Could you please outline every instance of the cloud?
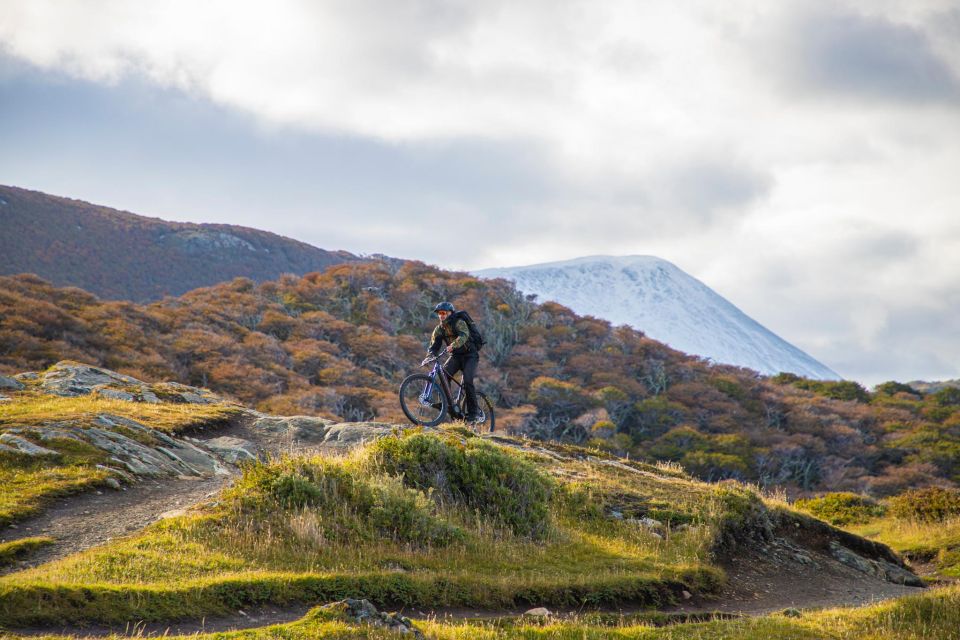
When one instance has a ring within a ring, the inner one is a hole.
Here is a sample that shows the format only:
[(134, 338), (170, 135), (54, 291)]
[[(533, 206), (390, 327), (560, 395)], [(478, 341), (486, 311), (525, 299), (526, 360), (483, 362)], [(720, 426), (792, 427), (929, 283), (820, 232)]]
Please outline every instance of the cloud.
[[(941, 367), (900, 318), (911, 309), (925, 309), (938, 323), (950, 320), (937, 301), (953, 299), (960, 262), (960, 236), (951, 225), (958, 209), (960, 16), (953, 0), (812, 0), (711, 2), (544, 0), (523, 3), (413, 0), (278, 0), (267, 5), (233, 2), (0, 0), (0, 130), (4, 141), (0, 170), (18, 183), (148, 214), (264, 227), (330, 248), (387, 253), (463, 268), (529, 263), (603, 253), (652, 253), (671, 260), (712, 286), (779, 333), (846, 375), (905, 362)], [(468, 221), (477, 230), (464, 250), (461, 227), (448, 221)]]
[(885, 100), (907, 103), (958, 103), (960, 99), (960, 81), (954, 68), (936, 51), (929, 32), (919, 27), (895, 22), (882, 17), (857, 13), (814, 11), (800, 17), (790, 25), (785, 36), (788, 46), (783, 49), (789, 76), (786, 80), (803, 89), (836, 96), (843, 96), (868, 101)]

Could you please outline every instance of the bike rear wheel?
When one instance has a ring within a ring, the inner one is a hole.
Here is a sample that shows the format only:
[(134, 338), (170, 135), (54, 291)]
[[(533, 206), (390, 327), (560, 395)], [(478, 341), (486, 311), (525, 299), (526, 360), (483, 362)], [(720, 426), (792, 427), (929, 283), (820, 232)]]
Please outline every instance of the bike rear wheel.
[(403, 380), (399, 389), (399, 396), (401, 408), (408, 419), (415, 424), (425, 426), (435, 426), (442, 422), (447, 412), (447, 402), (440, 386), (431, 376), (424, 374), (412, 374)]
[[(481, 392), (477, 392), (477, 411), (476, 420), (470, 425), (474, 432), (479, 434), (493, 432), (495, 427), (495, 420), (493, 404), (489, 399), (487, 395)], [(465, 415), (466, 411), (465, 397), (462, 397), (458, 405), (461, 409), (461, 415)]]

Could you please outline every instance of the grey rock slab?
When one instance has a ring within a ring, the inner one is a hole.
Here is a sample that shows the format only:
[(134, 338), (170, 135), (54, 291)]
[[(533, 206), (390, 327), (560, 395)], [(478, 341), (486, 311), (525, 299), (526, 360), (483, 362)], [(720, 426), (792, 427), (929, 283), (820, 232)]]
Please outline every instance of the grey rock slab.
[(63, 361), (54, 365), (40, 376), (40, 385), (42, 390), (55, 395), (68, 396), (88, 395), (96, 387), (100, 385), (109, 385), (142, 387), (144, 383), (134, 378), (105, 369), (79, 363), (67, 361)]
[(262, 431), (270, 434), (307, 442), (317, 442), (323, 440), (330, 425), (334, 424), (333, 421), (311, 416), (291, 416), (287, 417), (273, 416), (262, 416), (255, 421), (251, 428), (255, 431)]
[(0, 434), (0, 443), (17, 449), (19, 453), (33, 457), (54, 456), (59, 456), (57, 452), (35, 444), (24, 438), (9, 432)]
[(136, 397), (134, 394), (127, 391), (102, 386), (96, 389), (97, 396), (98, 395), (105, 398), (126, 401), (135, 401)]
[(214, 453), (219, 457), (229, 463), (234, 464), (244, 461), (256, 461), (258, 458), (258, 450), (255, 444), (247, 440), (229, 436), (223, 436), (202, 442), (202, 445)]
[(329, 427), (323, 439), (323, 444), (330, 447), (346, 449), (353, 448), (372, 441), (389, 435), (394, 432), (394, 426), (384, 423), (339, 423)]
[(23, 390), (26, 386), (14, 378), (0, 375), (0, 390), (17, 391)]

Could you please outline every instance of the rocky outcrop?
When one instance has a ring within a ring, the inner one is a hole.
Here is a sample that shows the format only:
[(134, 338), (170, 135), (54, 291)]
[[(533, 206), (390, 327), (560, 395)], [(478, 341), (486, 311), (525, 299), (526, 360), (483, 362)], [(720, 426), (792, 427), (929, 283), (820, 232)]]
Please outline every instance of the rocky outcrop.
[[(15, 447), (20, 454), (34, 457), (60, 455), (53, 449), (57, 440), (71, 440), (84, 443), (104, 452), (109, 462), (104, 466), (142, 477), (207, 477), (230, 473), (224, 463), (233, 462), (215, 451), (180, 438), (172, 437), (127, 418), (102, 413), (94, 419), (92, 424), (64, 424), (41, 426), (26, 426), (7, 429), (0, 437), (0, 443)], [(35, 443), (47, 443), (49, 448)]]
[(169, 402), (195, 404), (209, 404), (223, 402), (222, 398), (206, 390), (173, 382), (167, 382), (151, 384), (110, 370), (71, 361), (61, 361), (47, 370), (36, 375), (37, 389), (41, 392), (59, 396), (72, 397), (93, 394), (112, 399), (152, 403), (164, 401)]

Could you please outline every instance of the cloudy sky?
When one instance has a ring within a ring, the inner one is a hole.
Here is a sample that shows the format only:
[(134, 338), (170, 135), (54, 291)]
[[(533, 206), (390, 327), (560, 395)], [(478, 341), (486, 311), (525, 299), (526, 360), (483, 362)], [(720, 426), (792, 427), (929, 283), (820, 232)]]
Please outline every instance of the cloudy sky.
[(960, 377), (960, 10), (957, 0), (583, 1), (280, 0), (251, 2), (0, 0), (0, 182), (174, 220), (225, 222), (264, 228), (327, 248), (414, 258), (454, 269), (509, 266), (598, 254), (649, 254), (665, 258), (708, 284), (766, 326), (843, 375), (864, 382)]

